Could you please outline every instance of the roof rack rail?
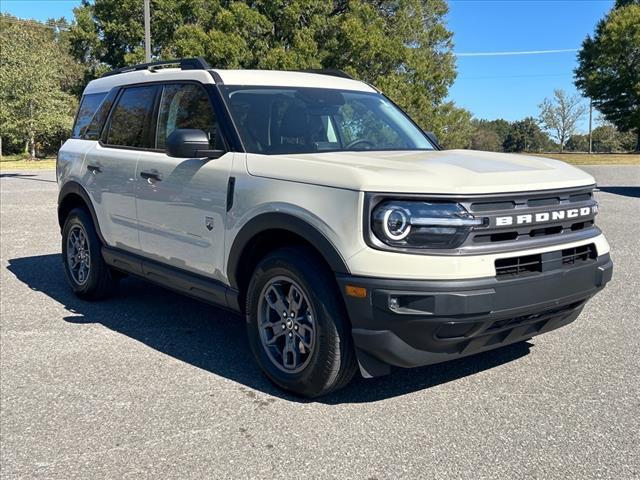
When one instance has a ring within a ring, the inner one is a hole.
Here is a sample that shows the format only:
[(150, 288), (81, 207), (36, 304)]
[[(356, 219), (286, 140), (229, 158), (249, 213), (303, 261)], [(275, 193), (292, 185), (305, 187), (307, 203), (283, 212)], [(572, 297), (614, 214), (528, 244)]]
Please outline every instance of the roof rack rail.
[(336, 69), (305, 69), (300, 72), (308, 73), (312, 73), (332, 76), (350, 79), (355, 79), (350, 75), (342, 70)]
[(178, 66), (183, 70), (206, 70), (211, 69), (210, 65), (201, 56), (196, 58), (191, 58), (168, 60), (146, 63), (123, 67), (110, 71), (102, 75), (102, 78), (123, 73), (144, 70), (149, 70), (153, 71), (170, 66)]

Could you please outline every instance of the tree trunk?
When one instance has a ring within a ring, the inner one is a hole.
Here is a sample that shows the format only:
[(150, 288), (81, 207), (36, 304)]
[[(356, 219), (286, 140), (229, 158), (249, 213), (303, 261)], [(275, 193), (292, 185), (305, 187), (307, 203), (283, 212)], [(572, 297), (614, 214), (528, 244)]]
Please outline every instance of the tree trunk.
[(34, 160), (36, 159), (35, 142), (35, 136), (33, 132), (31, 132), (30, 135), (30, 141), (29, 139), (30, 147), (30, 160)]
[(34, 122), (33, 113), (33, 104), (34, 103), (30, 102), (29, 107), (29, 113), (30, 123), (29, 140), (30, 150), (29, 152), (30, 156), (30, 160), (36, 160), (35, 149), (35, 134), (33, 126), (33, 120)]

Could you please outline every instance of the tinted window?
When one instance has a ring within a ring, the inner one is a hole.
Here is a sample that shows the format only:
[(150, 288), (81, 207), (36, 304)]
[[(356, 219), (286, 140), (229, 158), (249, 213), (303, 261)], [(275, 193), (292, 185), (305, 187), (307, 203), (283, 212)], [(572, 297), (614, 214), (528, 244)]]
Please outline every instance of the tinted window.
[(247, 150), (254, 153), (274, 154), (306, 153), (326, 151), (369, 150), (432, 150), (433, 148), (422, 131), (417, 128), (400, 109), (382, 95), (375, 93), (342, 90), (294, 87), (289, 88), (245, 87), (226, 86), (224, 90), (227, 96), (231, 112)]
[(97, 93), (93, 94), (83, 95), (76, 118), (72, 133), (72, 138), (81, 138), (87, 127), (91, 121), (95, 113), (106, 95), (106, 93)]
[(105, 99), (103, 100), (88, 126), (81, 131), (81, 138), (89, 140), (97, 140), (99, 139), (104, 125), (117, 94), (117, 88), (109, 92)]
[(175, 84), (166, 85), (163, 89), (160, 105), (156, 133), (156, 148), (164, 150), (167, 137), (176, 129), (199, 129), (205, 131), (209, 136), (211, 145), (218, 145), (220, 139), (217, 138), (217, 127), (213, 110), (207, 94), (200, 86), (193, 84)]
[(110, 145), (137, 147), (144, 147), (146, 143), (144, 139), (147, 123), (151, 116), (156, 89), (154, 86), (130, 87), (124, 90), (112, 112), (109, 122), (108, 131), (106, 137), (106, 143)]

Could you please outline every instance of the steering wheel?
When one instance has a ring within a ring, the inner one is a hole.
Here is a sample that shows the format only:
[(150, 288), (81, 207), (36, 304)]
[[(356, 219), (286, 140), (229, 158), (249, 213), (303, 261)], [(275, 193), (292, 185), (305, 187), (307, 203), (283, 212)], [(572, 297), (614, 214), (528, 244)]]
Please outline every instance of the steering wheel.
[(375, 146), (375, 143), (373, 141), (366, 139), (357, 139), (348, 143), (345, 147), (345, 149), (351, 149), (357, 145), (362, 144), (366, 144), (370, 146), (371, 147)]

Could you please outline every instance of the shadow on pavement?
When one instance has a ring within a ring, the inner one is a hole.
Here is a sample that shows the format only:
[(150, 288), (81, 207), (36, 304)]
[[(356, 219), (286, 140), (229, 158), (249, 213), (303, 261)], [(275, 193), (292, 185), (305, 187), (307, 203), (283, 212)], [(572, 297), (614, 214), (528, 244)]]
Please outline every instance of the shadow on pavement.
[(599, 186), (598, 189), (603, 192), (624, 196), (635, 198), (640, 198), (640, 187), (634, 186)]
[[(76, 324), (99, 323), (163, 353), (199, 368), (227, 378), (251, 388), (290, 401), (309, 402), (287, 394), (271, 384), (262, 374), (255, 363), (247, 343), (243, 320), (237, 315), (170, 292), (138, 279), (128, 278), (121, 282), (119, 295), (110, 300), (93, 303), (83, 301), (74, 296), (65, 282), (60, 254), (47, 255), (10, 259), (8, 268), (18, 279), (35, 291), (43, 293), (65, 306), (69, 313), (63, 320)], [(330, 404), (371, 402), (402, 395), (448, 382), (501, 365), (528, 354), (532, 344), (524, 342), (493, 351), (442, 364), (409, 370), (397, 369), (390, 376), (366, 380), (357, 376), (345, 389), (314, 401)]]
[(37, 175), (32, 174), (10, 173), (1, 173), (0, 178), (18, 178), (22, 180), (28, 180), (44, 182), (52, 183), (56, 183), (56, 180), (52, 180), (40, 178), (31, 178), (33, 177), (37, 177)]

